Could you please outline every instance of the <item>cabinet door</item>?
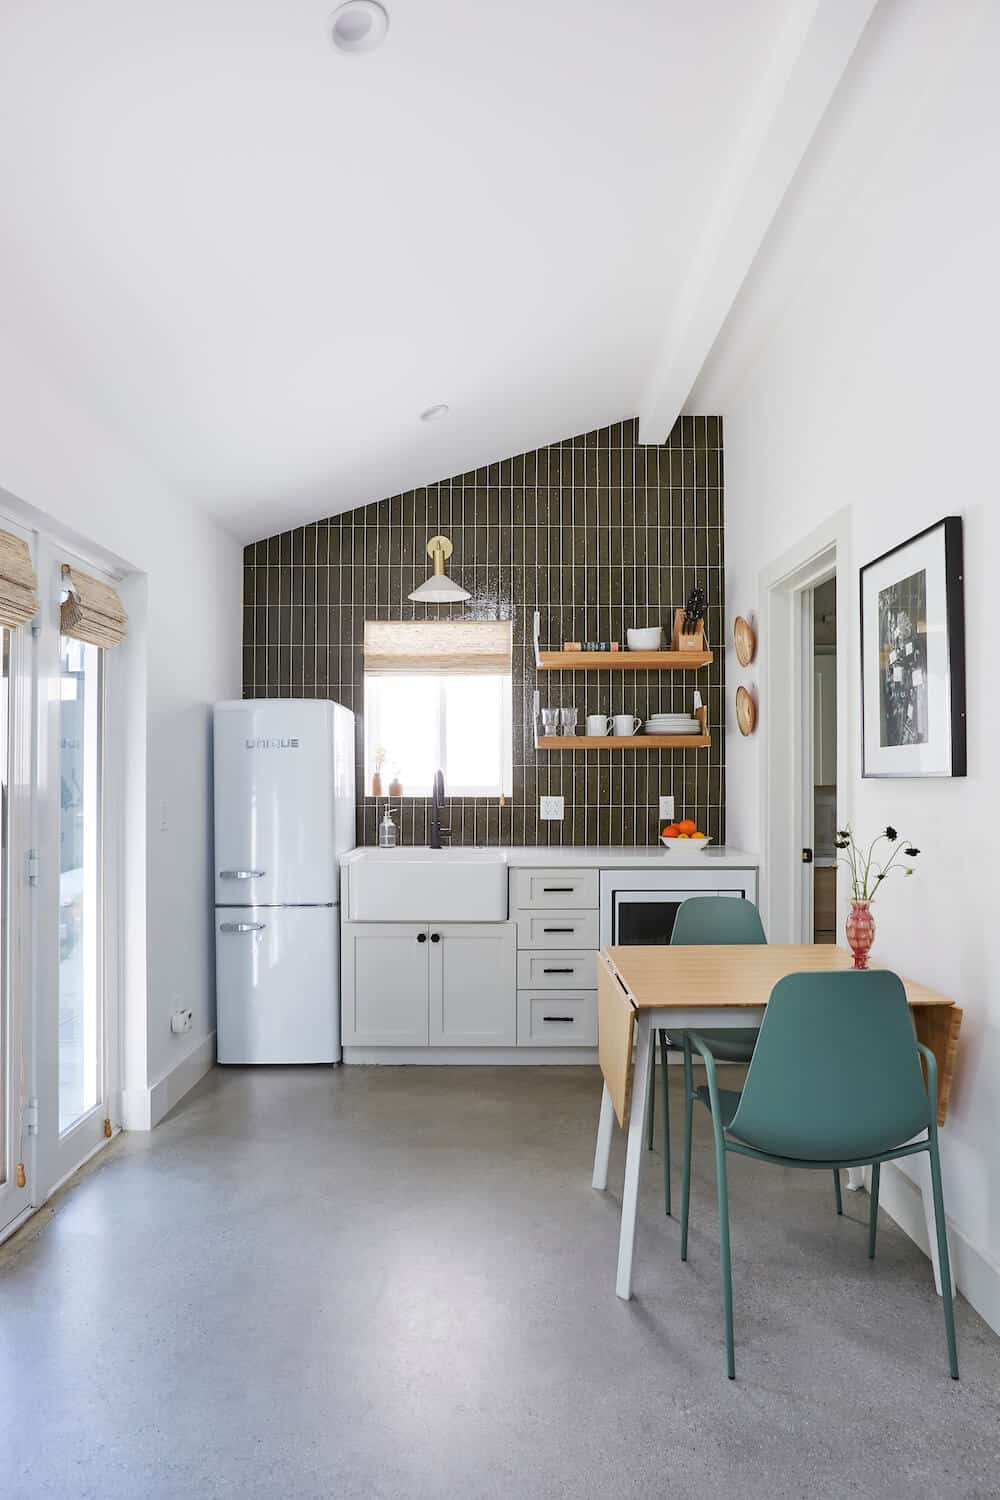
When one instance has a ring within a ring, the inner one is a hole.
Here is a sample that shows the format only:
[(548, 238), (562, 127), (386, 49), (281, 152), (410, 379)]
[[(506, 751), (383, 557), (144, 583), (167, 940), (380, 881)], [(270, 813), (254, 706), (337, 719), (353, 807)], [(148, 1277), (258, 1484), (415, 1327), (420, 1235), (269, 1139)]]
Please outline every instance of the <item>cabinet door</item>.
[(429, 953), (428, 929), (424, 924), (396, 923), (345, 923), (342, 930), (342, 1025), (344, 1045), (402, 1047), (428, 1045), (428, 997)]
[(516, 1039), (516, 958), (514, 923), (476, 924), (431, 924), (429, 928), (430, 996), (430, 1045), (483, 1046), (514, 1046)]

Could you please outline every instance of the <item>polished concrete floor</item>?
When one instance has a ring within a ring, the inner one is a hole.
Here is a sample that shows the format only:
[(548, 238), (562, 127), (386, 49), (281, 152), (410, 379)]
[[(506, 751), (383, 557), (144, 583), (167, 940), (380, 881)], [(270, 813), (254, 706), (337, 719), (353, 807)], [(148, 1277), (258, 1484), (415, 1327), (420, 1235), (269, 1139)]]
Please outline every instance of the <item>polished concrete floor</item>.
[(608, 1195), (588, 1186), (600, 1082), (592, 1069), (360, 1069), (216, 1070), (152, 1136), (121, 1139), (57, 1201), (56, 1208), (0, 1251), (0, 1496), (87, 1500), (296, 1497), (306, 1500), (555, 1500), (756, 1497), (985, 1497), (1000, 1494), (1000, 1342), (962, 1300), (957, 1305), (962, 1382), (949, 1380), (941, 1315), (928, 1262), (884, 1215), (877, 1261), (866, 1259), (864, 1195), (845, 1194), (845, 1218), (835, 1218), (829, 1174), (784, 1172), (741, 1159), (732, 1163), (738, 1380), (724, 1379), (713, 1180), (706, 1120), (700, 1119), (690, 1262), (678, 1263), (678, 1225), (662, 1215), (659, 1156), (646, 1156), (634, 1301), (620, 1303), (613, 1290), (622, 1146), (617, 1140)]

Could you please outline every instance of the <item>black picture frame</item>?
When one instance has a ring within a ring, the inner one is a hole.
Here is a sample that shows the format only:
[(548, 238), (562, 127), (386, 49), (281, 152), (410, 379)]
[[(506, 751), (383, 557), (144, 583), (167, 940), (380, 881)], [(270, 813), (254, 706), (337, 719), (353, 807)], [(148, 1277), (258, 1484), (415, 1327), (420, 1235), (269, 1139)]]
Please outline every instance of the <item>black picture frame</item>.
[(961, 777), (967, 774), (963, 525), (961, 516), (947, 516), (865, 564), (859, 571), (862, 778)]

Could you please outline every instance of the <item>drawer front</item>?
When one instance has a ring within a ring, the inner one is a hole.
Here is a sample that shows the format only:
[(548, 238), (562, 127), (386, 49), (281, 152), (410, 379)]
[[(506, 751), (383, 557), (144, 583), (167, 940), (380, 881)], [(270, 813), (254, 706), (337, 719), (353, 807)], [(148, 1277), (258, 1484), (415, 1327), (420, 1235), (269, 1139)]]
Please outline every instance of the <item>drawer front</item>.
[(552, 910), (543, 912), (517, 911), (518, 949), (596, 949), (599, 945), (599, 917), (597, 911)]
[(513, 872), (512, 907), (524, 909), (539, 909), (596, 908), (599, 904), (599, 870), (543, 869), (522, 869)]
[(596, 1046), (598, 1037), (597, 1024), (597, 999), (595, 991), (541, 992), (521, 989), (518, 993), (517, 1041), (518, 1047)]
[(596, 950), (557, 950), (528, 950), (520, 952), (517, 959), (517, 988), (539, 990), (596, 989)]

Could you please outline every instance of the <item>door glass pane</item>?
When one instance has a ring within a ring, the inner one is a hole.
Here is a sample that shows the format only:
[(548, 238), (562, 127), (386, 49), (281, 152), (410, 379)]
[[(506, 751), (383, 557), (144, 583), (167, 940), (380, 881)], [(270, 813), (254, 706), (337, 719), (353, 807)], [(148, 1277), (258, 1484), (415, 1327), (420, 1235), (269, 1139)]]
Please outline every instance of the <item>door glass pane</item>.
[(10, 1048), (11, 1031), (7, 971), (7, 900), (8, 778), (9, 714), (9, 660), (10, 632), (5, 628), (0, 628), (0, 1186), (7, 1180), (10, 1133), (13, 1123), (11, 1101), (18, 1087), (18, 1080)]
[(64, 637), (60, 639), (60, 876), (59, 905), (59, 1131), (65, 1131), (97, 1104), (100, 1096), (100, 908), (99, 889), (100, 653), (97, 647)]

